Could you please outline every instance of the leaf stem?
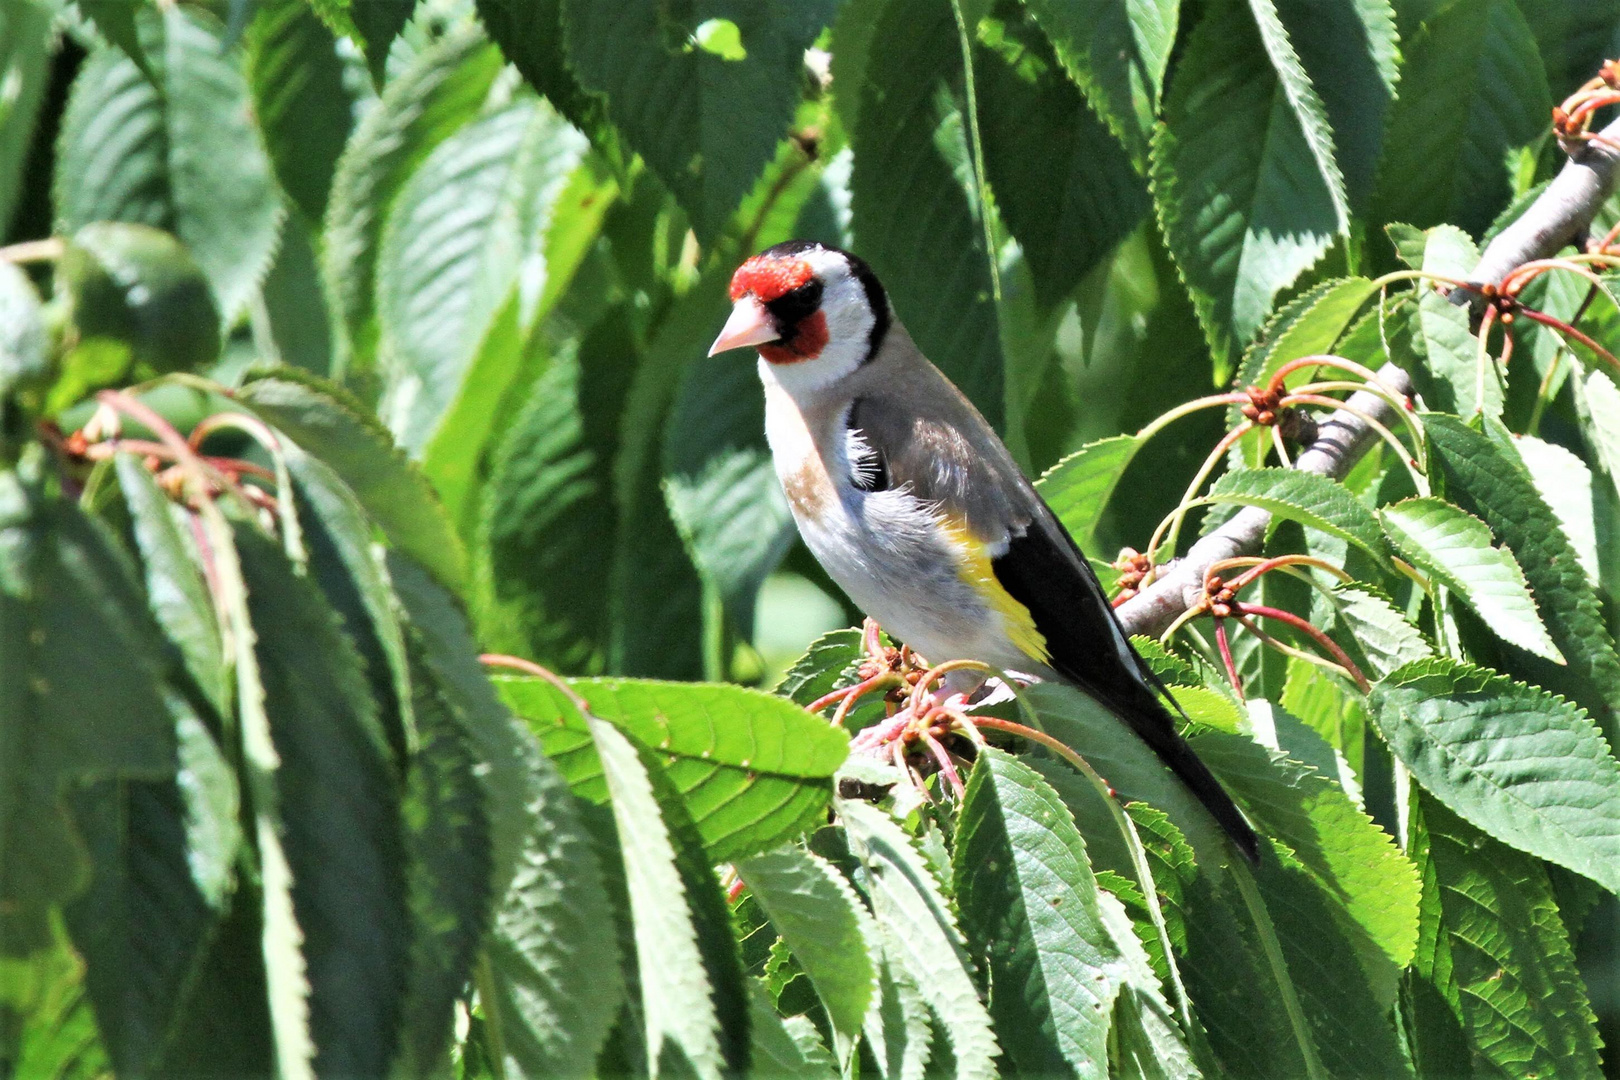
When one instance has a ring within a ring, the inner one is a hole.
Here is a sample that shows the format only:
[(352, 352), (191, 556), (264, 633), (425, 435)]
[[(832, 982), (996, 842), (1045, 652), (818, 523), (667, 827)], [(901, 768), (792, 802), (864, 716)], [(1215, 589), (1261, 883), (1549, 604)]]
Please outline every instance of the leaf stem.
[(977, 105), (972, 50), (972, 43), (960, 0), (951, 0), (952, 11), (956, 22), (962, 57), (969, 135), (971, 143), (970, 156), (978, 191), (979, 215), (983, 229), (992, 286), (993, 299), (998, 304), (1003, 300), (999, 266), (999, 251), (991, 218), (992, 208), (990, 187), (984, 168), (984, 158)]
[(1309, 1080), (1326, 1080), (1326, 1074), (1320, 1060), (1273, 924), (1248, 866), (1240, 860), (1234, 860), (1231, 870), (1260, 939), (1268, 964), (1272, 969), (1290, 1026), (1301, 1055)]
[(23, 264), (41, 262), (53, 262), (62, 258), (65, 250), (65, 241), (58, 236), (22, 242), (0, 247), (0, 260), (16, 264)]

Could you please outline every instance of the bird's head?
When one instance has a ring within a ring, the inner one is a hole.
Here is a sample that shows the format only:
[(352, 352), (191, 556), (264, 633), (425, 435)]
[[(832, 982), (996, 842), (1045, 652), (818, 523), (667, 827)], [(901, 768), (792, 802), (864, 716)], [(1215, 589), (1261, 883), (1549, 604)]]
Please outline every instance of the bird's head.
[(860, 259), (844, 251), (808, 241), (789, 241), (772, 247), (744, 262), (733, 275), (729, 292), (735, 306), (709, 355), (753, 345), (781, 382), (807, 388), (824, 386), (858, 368), (878, 349), (891, 321), (887, 297), (870, 268)]

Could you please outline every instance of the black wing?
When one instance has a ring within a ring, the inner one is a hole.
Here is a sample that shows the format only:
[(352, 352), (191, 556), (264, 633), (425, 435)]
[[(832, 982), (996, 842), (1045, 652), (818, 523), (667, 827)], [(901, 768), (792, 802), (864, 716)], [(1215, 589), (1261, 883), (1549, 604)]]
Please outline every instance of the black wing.
[(1030, 611), (1050, 653), (1049, 665), (1068, 681), (1100, 701), (1128, 724), (1189, 788), (1251, 863), (1259, 861), (1258, 837), (1212, 773), (1176, 731), (1174, 719), (1155, 689), (1170, 695), (1126, 639), (1104, 591), (1084, 555), (1042, 501), (1040, 510), (1023, 534), (1011, 537), (1007, 551), (991, 564), (1001, 586)]

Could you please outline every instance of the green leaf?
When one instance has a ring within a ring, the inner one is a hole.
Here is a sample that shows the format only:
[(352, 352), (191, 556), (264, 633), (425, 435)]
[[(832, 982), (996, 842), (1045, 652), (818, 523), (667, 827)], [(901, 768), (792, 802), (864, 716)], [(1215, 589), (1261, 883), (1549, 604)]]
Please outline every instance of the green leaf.
[(62, 280), (71, 299), (73, 320), (83, 340), (105, 338), (128, 346), (133, 361), (157, 372), (194, 370), (215, 361), (220, 352), (220, 318), (207, 280), (187, 248), (167, 233), (142, 225), (108, 222), (91, 224), (79, 229), (65, 249), (61, 265)]
[(330, 377), (333, 370), (333, 344), (331, 318), (308, 223), (302, 216), (290, 216), (284, 223), (280, 248), (262, 287), (261, 347), (264, 360), (296, 366), (322, 377)]
[(1145, 162), (1163, 81), (1178, 28), (1178, 4), (1171, 0), (1085, 0), (1081, 3), (1064, 3), (1059, 0), (1034, 0), (1030, 5), (1033, 15), (1051, 39), (1060, 62), (1116, 136), (1125, 144), (1139, 168)]
[(84, 965), (62, 933), (50, 946), (24, 958), (11, 958), (0, 951), (0, 1009), (7, 1013), (8, 1028), (0, 1049), (14, 1075), (62, 1080), (86, 1080), (107, 1075), (112, 1067), (99, 1038), (96, 1020), (84, 987)]
[(1241, 735), (1209, 731), (1191, 739), (1197, 753), (1252, 816), (1261, 832), (1287, 844), (1314, 885), (1336, 901), (1331, 906), (1333, 919), (1353, 948), (1374, 996), (1385, 1010), (1394, 1004), (1400, 971), (1410, 963), (1416, 947), (1420, 885), (1412, 866), (1387, 835), (1333, 781), (1313, 767)]
[(1432, 659), (1409, 665), (1380, 680), (1371, 697), (1374, 718), (1393, 750), (1423, 786), (1467, 821), (1507, 844), (1582, 874), (1613, 891), (1620, 888), (1620, 769), (1598, 729), (1582, 710), (1540, 689), (1458, 661)]
[[(318, 229), (324, 216), (337, 164), (355, 122), (355, 94), (345, 82), (345, 69), (334, 35), (317, 18), (309, 4), (296, 0), (277, 0), (261, 5), (247, 34), (247, 78), (251, 88), (254, 112), (279, 184), (312, 227)], [(399, 8), (405, 4), (385, 2), (373, 6)]]
[(1588, 372), (1581, 389), (1584, 396), (1584, 404), (1581, 411), (1588, 445), (1593, 449), (1595, 458), (1607, 474), (1616, 491), (1620, 493), (1620, 388), (1603, 372), (1594, 368)]
[(407, 452), (419, 457), (455, 400), (495, 316), (522, 274), (525, 290), (537, 294), (543, 241), (551, 208), (584, 149), (584, 139), (543, 103), (525, 94), (506, 107), (477, 118), (436, 146), (399, 191), (383, 233), (377, 260), (377, 311), (381, 326), (380, 355), (385, 393), (379, 412)]
[(1138, 436), (1118, 435), (1090, 443), (1059, 461), (1040, 477), (1036, 487), (1065, 528), (1083, 549), (1094, 546), (1094, 533), (1121, 478), (1142, 443)]
[[(1418, 282), (1415, 315), (1408, 310), (1403, 318), (1392, 319), (1386, 332), (1391, 359), (1408, 372), (1431, 409), (1471, 416), (1479, 411), (1500, 419), (1505, 397), (1502, 371), (1492, 358), (1481, 368), (1478, 337), (1472, 332), (1468, 308), (1456, 306), (1426, 283)], [(1397, 243), (1408, 259), (1415, 248), (1423, 253), (1415, 266), (1431, 273), (1466, 279), (1477, 261), (1477, 251), (1471, 239), (1454, 226), (1442, 225)], [(1397, 236), (1397, 228), (1391, 225), (1391, 236)]]
[(1256, 506), (1271, 512), (1274, 517), (1298, 522), (1349, 542), (1362, 549), (1382, 566), (1389, 565), (1382, 530), (1373, 514), (1341, 484), (1324, 476), (1283, 468), (1240, 469), (1224, 474), (1199, 502), (1204, 503)]
[[(839, 1074), (830, 1060), (817, 1060), (797, 1043), (788, 1025), (791, 1021), (784, 1021), (773, 1008), (769, 992), (758, 979), (748, 979), (750, 1009), (751, 1061), (756, 1075), (784, 1078), (824, 1078), (830, 1080)], [(820, 1039), (812, 1024), (808, 1030), (813, 1037)]]
[[(847, 735), (781, 698), (740, 687), (583, 678), (571, 683), (590, 703), (594, 714), (624, 730), (659, 756), (672, 784), (680, 793), (714, 862), (746, 857), (798, 836), (824, 811), (831, 794), (831, 777), (847, 756)], [(501, 677), (496, 683), (508, 704), (531, 725), (578, 794), (599, 802), (603, 796), (601, 769), (575, 711), (555, 687), (542, 680)]]
[(806, 652), (788, 671), (773, 692), (806, 707), (839, 686), (852, 684), (863, 659), (862, 632), (859, 627), (830, 631), (811, 643)]
[(200, 553), (193, 538), (180, 530), (184, 512), (173, 505), (146, 468), (134, 455), (120, 454), (113, 460), (119, 486), (129, 513), (145, 579), (148, 604), (169, 641), (177, 647), (193, 680), (220, 717), (231, 714), (231, 678), (226, 670), (216, 610), (201, 569)]
[(973, 767), (957, 828), (952, 868), (964, 930), (976, 950), (987, 957), (992, 988), (990, 1011), (1013, 1063), (1022, 1071), (1051, 1076), (1106, 1077), (1110, 1018), (1125, 977), (1125, 963), (1103, 921), (1097, 887), (1082, 839), (1066, 806), (1039, 774), (1001, 751), (984, 749)]
[(793, 3), (730, 3), (704, 12), (724, 16), (737, 26), (747, 58), (728, 61), (690, 43), (700, 18), (664, 9), (654, 0), (636, 0), (610, 9), (587, 0), (562, 0), (563, 30), (570, 68), (583, 86), (606, 95), (608, 112), (629, 143), (673, 193), (690, 218), (701, 244), (711, 243), (777, 150), (797, 106), (803, 75), (803, 54), (831, 19), (835, 5), (828, 0)]
[[(1080, 691), (1060, 683), (1040, 683), (1026, 688), (1024, 699), (1034, 710), (1042, 729), (1072, 748), (1098, 771), (1125, 802), (1142, 801), (1165, 813), (1191, 844), (1200, 865), (1218, 866), (1235, 858), (1213, 819), (1186, 787), (1165, 769), (1155, 753), (1137, 737), (1123, 738), (1124, 724), (1102, 705)], [(1096, 814), (1077, 814), (1083, 821), (1111, 822), (1112, 818)], [(1104, 836), (1092, 835), (1087, 842), (1094, 849), (1109, 842)]]
[(1125, 908), (1116, 897), (1105, 891), (1098, 893), (1099, 907), (1104, 923), (1125, 961), (1123, 986), (1115, 1003), (1112, 1032), (1117, 1044), (1112, 1053), (1113, 1074), (1124, 1080), (1198, 1080), (1201, 1074), (1186, 1043), (1186, 1038), (1164, 997), (1148, 954), (1136, 936)]
[(1152, 180), (1165, 238), (1189, 287), (1220, 371), (1262, 326), (1277, 294), (1317, 261), (1347, 227), (1345, 196), (1322, 106), (1299, 66), (1273, 13), (1257, 32), (1253, 14), (1234, 0), (1214, 4), (1191, 35), (1152, 147)]
[(705, 581), (717, 588), (737, 626), (752, 627), (755, 594), (798, 535), (769, 451), (763, 440), (763, 401), (754, 384), (758, 381), (750, 365), (737, 365), (735, 358), (715, 357), (693, 363), (681, 383), (666, 426), (664, 446), (665, 492), (671, 515)]
[(556, 354), (529, 389), (525, 400), (495, 451), (482, 497), (478, 550), (487, 553), (487, 568), (480, 566), (478, 578), (483, 635), (490, 646), (518, 653), (561, 671), (594, 673), (605, 667), (612, 634), (610, 600), (612, 560), (600, 557), (617, 543), (619, 510), (614, 495), (613, 469), (622, 417), (638, 357), (626, 308), (614, 308), (581, 340), (576, 354)]
[(1448, 221), (1478, 236), (1511, 195), (1505, 154), (1543, 134), (1552, 103), (1531, 29), (1512, 0), (1462, 0), (1444, 7), (1405, 45), (1399, 98), (1391, 111), (1374, 207), (1376, 216), (1383, 221), (1405, 221), (1421, 228)]
[(1431, 452), (1442, 467), (1450, 498), (1483, 519), (1514, 554), (1522, 568), (1553, 642), (1569, 663), (1563, 667), (1528, 658), (1524, 669), (1538, 684), (1573, 698), (1610, 731), (1620, 702), (1620, 659), (1603, 621), (1599, 604), (1560, 525), (1508, 446), (1471, 429), (1458, 418), (1432, 414), (1424, 419)]
[(495, 927), (487, 946), (509, 1071), (528, 1076), (590, 1076), (625, 994), (609, 899), (599, 864), (579, 808), (562, 777), (546, 759), (535, 754), (529, 776), (522, 854), (512, 886), (496, 915)]
[(648, 1059), (707, 1079), (744, 1069), (748, 1048), (746, 991), (727, 919), (724, 900), (692, 825), (648, 749), (642, 749), (608, 723), (588, 715), (581, 717), (588, 729), (611, 803), (620, 844), (639, 967), (642, 1011)]
[(1537, 861), (1496, 843), (1431, 800), (1424, 799), (1422, 818), (1438, 883), (1442, 912), (1441, 925), (1451, 959), (1451, 970), (1477, 1075), (1507, 1080), (1527, 1076), (1597, 1076), (1599, 1042), (1582, 983), (1545, 869)]
[(396, 447), (378, 423), (333, 386), (289, 369), (279, 369), (250, 381), (240, 392), (240, 399), (303, 448), (332, 466), (393, 544), (432, 570), (441, 582), (455, 590), (461, 588), (465, 577), (463, 548), (429, 484)]
[[(168, 175), (168, 136), (161, 94), (144, 73), (120, 48), (100, 48), (91, 53), (74, 80), (58, 134), (56, 167), (53, 172), (53, 203), (58, 232), (71, 233), (94, 221), (123, 221), (174, 230), (174, 217)], [(129, 7), (120, 0), (114, 0), (117, 7)]]
[(316, 1070), (369, 1075), (383, 1073), (395, 1054), (409, 956), (405, 856), (397, 781), (356, 654), (312, 583), (297, 576), (277, 544), (244, 527), (236, 532), (271, 738), (279, 763), (274, 772), (292, 902), (309, 989), (308, 1020)]
[(377, 103), (360, 121), (336, 165), (325, 222), (321, 267), (333, 305), (340, 363), (358, 370), (370, 366), (377, 340), (374, 300), (375, 267), (383, 228), (399, 192), (430, 151), (478, 112), (502, 63), (499, 53), (475, 25), (457, 25), (419, 54), (390, 81)]
[(151, 71), (151, 66), (142, 46), (136, 24), (136, 13), (141, 10), (140, 5), (123, 0), (74, 0), (74, 4), (89, 20), (103, 40), (117, 47), (137, 63), (143, 71)]
[(1363, 674), (1382, 676), (1406, 664), (1432, 655), (1433, 649), (1423, 635), (1404, 618), (1383, 594), (1367, 586), (1348, 584), (1334, 588), (1335, 612), (1347, 635), (1352, 653), (1367, 661), (1367, 670)]
[(404, 761), (415, 744), (412, 677), (408, 668), (405, 639), (392, 594), (373, 541), (374, 529), (356, 498), (331, 467), (296, 446), (282, 446), (281, 454), (292, 480), (306, 557), (305, 573), (311, 577), (340, 618), (347, 636), (360, 655), (382, 727), (398, 760)]
[(1105, 258), (1133, 230), (1151, 205), (1144, 185), (1119, 143), (1090, 111), (1027, 14), (1011, 13), (1006, 20), (981, 20), (974, 64), (985, 172), (994, 189), (997, 208), (1023, 250), (1033, 276), (1036, 301), (1048, 310), (1071, 293), (1084, 275)]
[(1382, 149), (1388, 111), (1395, 100), (1401, 55), (1394, 8), (1388, 0), (1273, 0), (1278, 18), (1286, 27), (1289, 42), (1319, 95), (1331, 127), (1338, 165), (1342, 171), (1351, 208), (1360, 209), (1371, 194)]
[(414, 646), (412, 713), (415, 719), (416, 747), (409, 760), (402, 807), (406, 824), (407, 874), (411, 919), (411, 958), (402, 1031), (406, 1061), (422, 1074), (443, 1066), (451, 1037), (455, 1001), (461, 996), (490, 923), (496, 897), (490, 892), (493, 876), (490, 825), (477, 747), (467, 735), (465, 718), (437, 684), (420, 656), (421, 645)]
[(896, 311), (918, 345), (999, 429), (1004, 416), (1004, 377), (990, 263), (967, 146), (965, 104), (959, 100), (961, 48), (951, 7), (928, 0), (892, 0), (863, 12), (874, 20), (864, 75), (857, 85), (861, 106), (851, 134), (854, 157), (851, 181), (853, 230), (857, 248), (881, 278)]
[(1588, 581), (1596, 585), (1601, 579), (1601, 564), (1598, 551), (1592, 473), (1585, 461), (1566, 447), (1529, 435), (1515, 435), (1512, 445), (1536, 492), (1544, 502), (1575, 553), (1576, 558)]
[(1337, 889), (1321, 886), (1279, 845), (1255, 873), (1266, 914), (1273, 926), (1311, 1043), (1326, 1075), (1350, 1079), (1364, 1077), (1412, 1077), (1390, 1017), (1392, 995), (1380, 996), (1357, 962), (1363, 958), (1356, 938), (1335, 915)]
[(477, 0), (478, 15), (506, 59), (521, 73), (524, 79), (577, 127), (586, 132), (599, 149), (616, 143), (616, 131), (607, 121), (605, 103), (601, 96), (587, 92), (579, 83), (565, 58), (561, 0)]
[(162, 694), (156, 632), (125, 559), (98, 527), (69, 502), (49, 498), (14, 471), (0, 471), (0, 865), (5, 868), (0, 880), (0, 956), (20, 955), (47, 944), (46, 906), (67, 900), (85, 885), (90, 867), (69, 815), (66, 798), (70, 784), (96, 776), (156, 780), (175, 772), (174, 727)]
[(386, 61), (395, 38), (405, 30), (417, 5), (417, 0), (349, 0), (348, 15), (359, 36), (373, 80), (380, 85), (384, 82)]
[(866, 870), (868, 892), (886, 947), (910, 975), (918, 992), (940, 1022), (953, 1053), (957, 1080), (995, 1076), (998, 1040), (975, 983), (974, 967), (955, 919), (929, 865), (912, 840), (886, 813), (866, 803), (839, 801), (838, 810), (846, 829), (851, 849)]
[(224, 51), (223, 27), (194, 8), (162, 7), (162, 69), (168, 148), (167, 164), (175, 217), (175, 230), (209, 278), (226, 323), (236, 320), (262, 282), (277, 247), (283, 208), (257, 126), (252, 122), (249, 92), (235, 55)]
[(1493, 547), (1491, 531), (1483, 522), (1439, 498), (1412, 498), (1377, 511), (1393, 546), (1417, 567), (1457, 593), (1494, 632), (1504, 640), (1559, 664), (1564, 661), (1541, 622), (1521, 568), (1509, 550)]
[(417, 563), (393, 551), (387, 557), (387, 573), (414, 651), (420, 649), (420, 669), (413, 674), (413, 683), (430, 676), (473, 747), (485, 793), (484, 806), (490, 821), (491, 896), (506, 897), (523, 845), (534, 837), (528, 805), (535, 798), (532, 789), (546, 765), (535, 740), (498, 698), (478, 658), (480, 652), (456, 598)]
[[(187, 860), (186, 803), (174, 778), (160, 782), (100, 781), (73, 792), (76, 823), (90, 851), (93, 867), (88, 889), (65, 908), (66, 922), (77, 950), (86, 959), (85, 985), (95, 1010), (102, 1043), (120, 1074), (155, 1075), (158, 1058), (183, 1000), (183, 993), (207, 946), (216, 915), (194, 881)], [(210, 738), (195, 717), (187, 717), (202, 740)]]
[(0, 401), (20, 391), (26, 393), (42, 381), (49, 368), (49, 344), (41, 299), (25, 273), (14, 265), (7, 263), (0, 267)]
[(796, 846), (786, 846), (739, 862), (737, 872), (813, 984), (837, 1039), (841, 1058), (853, 1052), (866, 1015), (877, 998), (877, 965), (867, 946), (876, 931), (868, 913), (838, 870), (829, 862)]
[(22, 190), (22, 179), (47, 83), (51, 50), (51, 15), (46, 5), (29, 0), (5, 0), (0, 6), (0, 78), (9, 88), (0, 107), (0, 240), (5, 239)]

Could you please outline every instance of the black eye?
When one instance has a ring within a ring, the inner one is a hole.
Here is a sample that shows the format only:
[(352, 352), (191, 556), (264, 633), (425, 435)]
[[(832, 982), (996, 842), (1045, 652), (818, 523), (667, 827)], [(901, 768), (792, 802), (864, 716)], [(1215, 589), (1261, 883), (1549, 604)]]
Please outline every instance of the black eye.
[(779, 328), (789, 331), (818, 309), (823, 292), (823, 284), (818, 278), (812, 278), (807, 283), (784, 294), (765, 305), (775, 319)]

